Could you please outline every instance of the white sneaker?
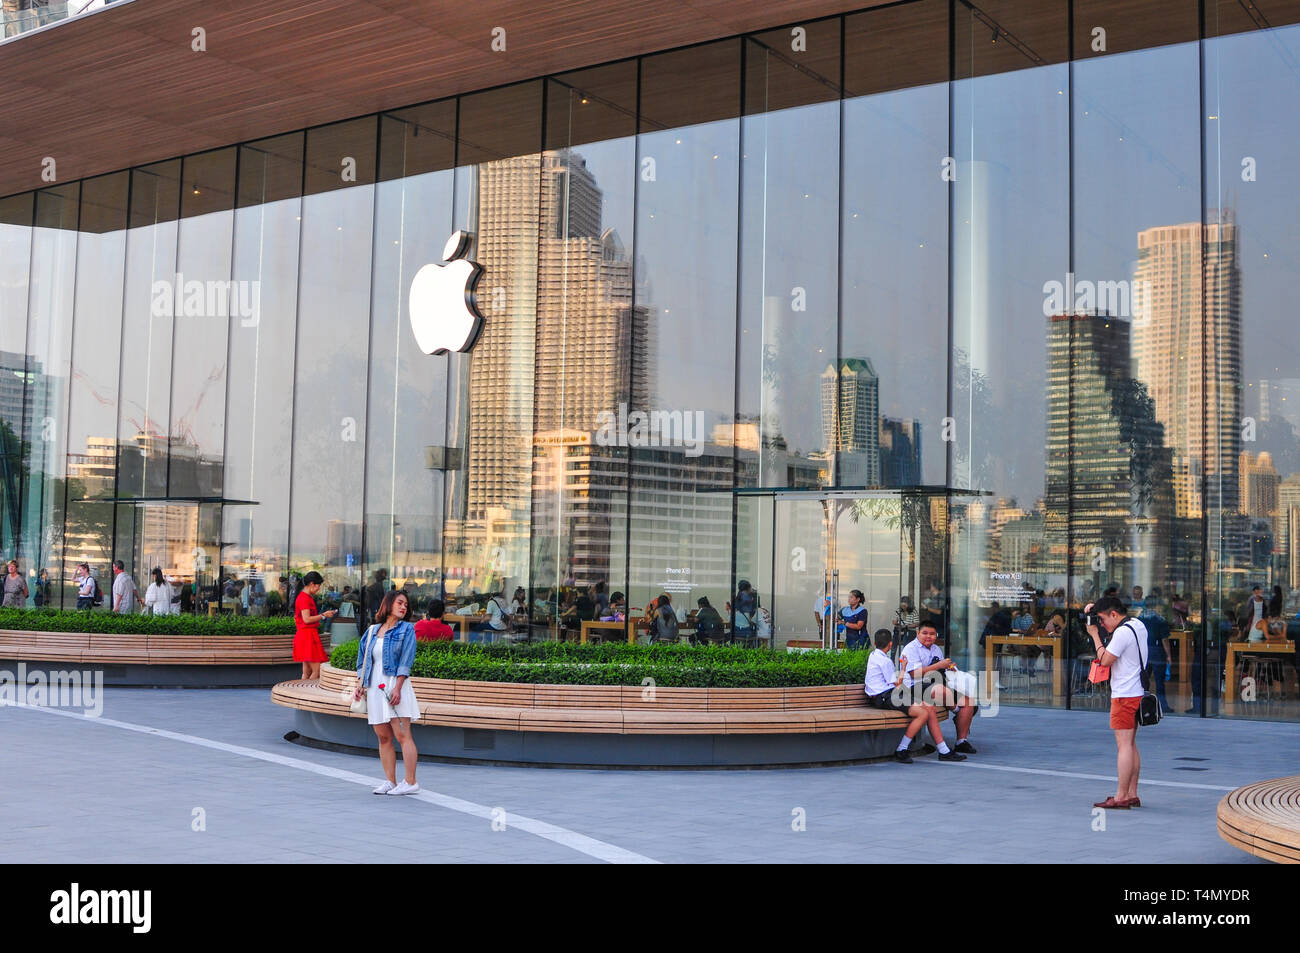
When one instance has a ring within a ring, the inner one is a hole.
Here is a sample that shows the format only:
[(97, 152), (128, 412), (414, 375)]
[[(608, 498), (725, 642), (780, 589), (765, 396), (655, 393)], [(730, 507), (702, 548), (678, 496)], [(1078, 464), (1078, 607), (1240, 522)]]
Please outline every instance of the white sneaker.
[(384, 780), (382, 784), (375, 788), (372, 793), (378, 795), (386, 795), (396, 787), (392, 781)]
[(421, 790), (418, 784), (409, 784), (403, 780), (386, 792), (389, 796), (397, 796), (417, 793)]

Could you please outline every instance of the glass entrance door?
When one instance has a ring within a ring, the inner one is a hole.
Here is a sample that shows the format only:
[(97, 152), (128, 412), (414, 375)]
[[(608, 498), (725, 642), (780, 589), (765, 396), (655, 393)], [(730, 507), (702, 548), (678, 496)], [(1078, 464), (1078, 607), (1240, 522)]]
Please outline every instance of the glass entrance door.
[(838, 609), (849, 604), (850, 592), (858, 590), (868, 611), (868, 632), (890, 627), (900, 638), (926, 616), (941, 619), (945, 612), (944, 497), (940, 492), (898, 491), (788, 491), (742, 500), (738, 511), (750, 528), (743, 538), (751, 545), (737, 548), (737, 575), (752, 582), (772, 616), (775, 649), (843, 646), (844, 632), (838, 623)]

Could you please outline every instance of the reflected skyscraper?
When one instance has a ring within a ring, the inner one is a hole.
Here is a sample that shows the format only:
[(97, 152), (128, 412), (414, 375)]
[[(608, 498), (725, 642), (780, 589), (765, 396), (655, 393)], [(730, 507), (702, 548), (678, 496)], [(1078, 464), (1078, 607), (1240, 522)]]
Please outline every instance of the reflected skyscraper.
[(838, 483), (845, 486), (875, 486), (880, 484), (880, 420), (879, 379), (868, 358), (846, 358), (840, 362), (838, 372), (835, 364), (830, 364), (823, 373), (821, 390), (823, 445), (829, 452), (838, 454), (840, 472)]
[[(1155, 417), (1164, 427), (1165, 443), (1174, 453), (1174, 473), (1182, 476), (1182, 492), (1177, 494), (1178, 517), (1200, 517), (1204, 503), (1231, 515), (1237, 512), (1238, 481), (1236, 473), (1240, 448), (1241, 405), (1240, 392), (1241, 374), (1240, 271), (1237, 258), (1238, 234), (1237, 225), (1226, 221), (1213, 224), (1187, 223), (1149, 228), (1138, 233), (1137, 286), (1146, 288), (1145, 311), (1133, 325), (1133, 354), (1136, 378), (1145, 384), (1154, 405)], [(1208, 499), (1202, 502), (1200, 488), (1203, 482)]]

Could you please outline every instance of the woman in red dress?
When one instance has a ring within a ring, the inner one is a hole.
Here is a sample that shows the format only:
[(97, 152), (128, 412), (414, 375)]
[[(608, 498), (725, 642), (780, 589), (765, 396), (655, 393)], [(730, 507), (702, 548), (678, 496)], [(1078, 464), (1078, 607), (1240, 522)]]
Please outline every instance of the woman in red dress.
[(310, 571), (303, 578), (303, 587), (296, 599), (294, 612), (296, 629), (293, 646), (293, 660), (302, 662), (302, 678), (316, 680), (320, 678), (320, 665), (329, 659), (324, 651), (319, 632), (319, 623), (334, 616), (337, 610), (330, 610), (318, 614), (314, 595), (320, 590), (324, 579), (317, 571)]

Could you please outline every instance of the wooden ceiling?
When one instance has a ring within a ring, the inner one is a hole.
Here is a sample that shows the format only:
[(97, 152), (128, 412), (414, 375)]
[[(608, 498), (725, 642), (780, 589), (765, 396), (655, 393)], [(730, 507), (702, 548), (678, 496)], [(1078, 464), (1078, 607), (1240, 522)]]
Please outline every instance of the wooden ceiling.
[[(42, 160), (54, 157), (60, 183), (345, 119), (634, 56), (887, 4), (892, 0), (442, 0), (221, 0), (122, 0), (98, 12), (0, 45), (0, 197), (42, 187)], [(947, 0), (918, 0), (848, 20), (844, 39), (851, 52), (846, 84), (851, 95), (946, 78)], [(962, 0), (956, 25), (958, 77), (981, 74), (1065, 59), (1067, 0)], [(1195, 16), (1170, 17), (1170, 6), (1196, 10), (1190, 0), (1075, 0), (1076, 40), (1098, 23), (1109, 25), (1114, 42), (1110, 52), (1196, 38)], [(703, 89), (694, 68), (690, 90), (641, 104), (649, 125), (680, 124), (717, 113), (735, 115), (737, 45), (692, 56), (716, 56), (727, 81)], [(1205, 0), (1207, 35), (1300, 21), (1300, 0)], [(821, 98), (812, 75), (791, 77), (788, 96)], [(671, 92), (673, 55), (646, 67)], [(192, 32), (200, 26), (206, 33), (206, 52), (192, 50)], [(492, 51), (493, 28), (505, 29), (506, 51)], [(768, 108), (783, 99), (777, 87)]]
[[(42, 160), (52, 156), (61, 182), (334, 121), (631, 56), (877, 5), (886, 0), (617, 0), (310, 0), (269, 3), (261, 0), (133, 0), (0, 46), (0, 196), (41, 187)], [(493, 27), (505, 28), (506, 51), (492, 51)], [(191, 50), (193, 29), (206, 31), (206, 53)]]

